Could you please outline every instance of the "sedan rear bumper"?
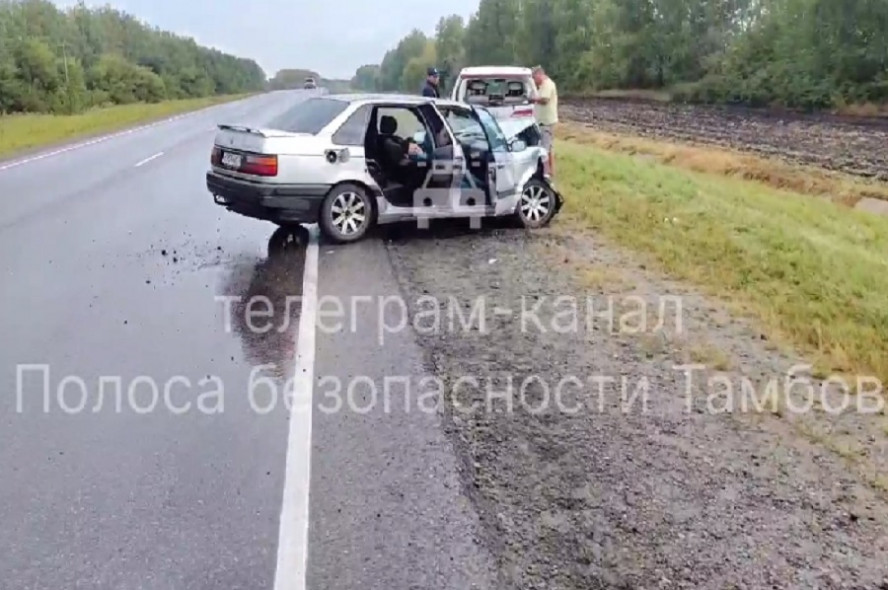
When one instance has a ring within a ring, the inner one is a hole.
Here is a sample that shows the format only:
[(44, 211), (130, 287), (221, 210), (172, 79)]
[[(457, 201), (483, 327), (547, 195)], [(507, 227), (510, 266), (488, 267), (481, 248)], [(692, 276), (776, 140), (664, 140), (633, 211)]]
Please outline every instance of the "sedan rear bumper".
[(325, 196), (329, 191), (332, 185), (314, 184), (302, 184), (286, 185), (257, 183), (229, 177), (208, 170), (206, 174), (207, 189), (214, 197), (215, 203), (229, 210), (248, 217), (280, 223), (317, 223), (321, 206)]

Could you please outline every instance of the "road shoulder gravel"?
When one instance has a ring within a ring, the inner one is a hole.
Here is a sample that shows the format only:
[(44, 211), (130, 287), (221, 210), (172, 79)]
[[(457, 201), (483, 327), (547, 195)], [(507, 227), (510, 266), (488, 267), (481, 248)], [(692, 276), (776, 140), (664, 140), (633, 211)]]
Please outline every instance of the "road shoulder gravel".
[[(783, 397), (786, 369), (798, 360), (770, 348), (753, 327), (728, 316), (719, 306), (640, 267), (619, 251), (593, 239), (566, 236), (557, 225), (544, 232), (436, 230), (389, 236), (387, 247), (414, 320), (428, 310), (427, 297), (435, 298), (440, 309), (457, 304), (467, 319), (475, 302), (484, 300), (486, 331), (450, 322), (419, 334), (429, 369), (459, 389), (445, 407), (447, 431), (465, 466), (463, 484), (481, 516), (485, 538), (503, 578), (514, 588), (888, 588), (888, 506), (878, 473), (884, 473), (886, 440), (882, 416), (849, 410), (839, 416), (816, 409), (790, 417), (786, 404), (805, 407), (805, 398)], [(615, 323), (637, 311), (639, 300), (647, 301), (647, 329), (638, 330), (640, 315), (632, 318), (633, 331), (610, 330), (606, 319), (578, 308), (579, 330), (567, 329), (566, 301), (588, 302), (590, 297), (595, 313), (605, 313), (613, 303)], [(762, 385), (771, 379), (780, 385), (775, 406), (739, 407), (742, 398), (762, 403), (764, 388), (751, 397), (743, 383)], [(675, 335), (675, 315), (666, 315), (665, 330), (655, 332), (660, 302), (669, 297), (681, 297), (682, 335)], [(540, 323), (521, 325), (522, 299)], [(706, 369), (689, 375), (675, 365), (702, 364)], [(834, 391), (818, 397), (839, 406)], [(736, 403), (732, 412), (717, 412), (727, 401)]]

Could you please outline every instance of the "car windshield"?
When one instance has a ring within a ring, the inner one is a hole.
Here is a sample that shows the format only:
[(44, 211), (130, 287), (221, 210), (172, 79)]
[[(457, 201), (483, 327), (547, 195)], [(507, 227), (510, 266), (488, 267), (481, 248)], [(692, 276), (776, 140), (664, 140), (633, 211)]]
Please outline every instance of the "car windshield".
[(530, 94), (528, 84), (520, 78), (494, 77), (474, 77), (463, 80), (465, 101), (474, 104), (493, 106), (504, 104), (523, 104)]
[(270, 127), (284, 131), (295, 133), (301, 133), (316, 134), (328, 124), (337, 116), (345, 110), (348, 105), (345, 101), (328, 98), (312, 98), (301, 102), (271, 123)]

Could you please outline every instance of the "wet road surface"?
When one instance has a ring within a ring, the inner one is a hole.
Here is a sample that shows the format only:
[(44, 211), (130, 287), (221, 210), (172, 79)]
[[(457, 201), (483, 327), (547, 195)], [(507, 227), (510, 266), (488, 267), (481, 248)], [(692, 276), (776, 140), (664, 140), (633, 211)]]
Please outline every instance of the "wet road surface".
[[(433, 412), (384, 408), (385, 378), (422, 375), (422, 357), (408, 329), (386, 334), (380, 344), (380, 298), (398, 294), (384, 246), (377, 239), (346, 247), (316, 248), (319, 298), (343, 305), (342, 327), (328, 315), (311, 354), (315, 378), (307, 574), (288, 565), (275, 581), (279, 534), (300, 540), (299, 526), (280, 520), (282, 505), (293, 501), (284, 489), (284, 473), (294, 439), (284, 395), (294, 373), (306, 247), (269, 244), (275, 226), (233, 215), (214, 205), (203, 180), (216, 122), (268, 123), (306, 95), (284, 91), (214, 108), (77, 149), (0, 170), (0, 274), (3, 278), (0, 361), (0, 587), (22, 589), (213, 589), (304, 588), (304, 577), (311, 588), (491, 588), (489, 557), (478, 548), (475, 516), (461, 498), (456, 462)], [(351, 316), (351, 299), (356, 296), (372, 298)], [(403, 402), (405, 390), (389, 385), (393, 400)], [(267, 376), (251, 393), (251, 377)]]

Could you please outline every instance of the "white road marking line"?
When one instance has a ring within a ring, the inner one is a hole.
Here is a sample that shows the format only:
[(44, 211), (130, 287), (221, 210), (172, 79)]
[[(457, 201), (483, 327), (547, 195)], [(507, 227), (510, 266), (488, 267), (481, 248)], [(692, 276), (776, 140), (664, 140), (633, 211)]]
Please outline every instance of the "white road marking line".
[(307, 568), (312, 421), (318, 276), (318, 241), (317, 228), (312, 226), (305, 256), (301, 310), (296, 351), (295, 372), (292, 391), (294, 398), (291, 404), (286, 456), (286, 464), (274, 586), (274, 590), (305, 590)]
[(163, 152), (159, 152), (135, 164), (135, 167), (139, 167), (163, 155)]

